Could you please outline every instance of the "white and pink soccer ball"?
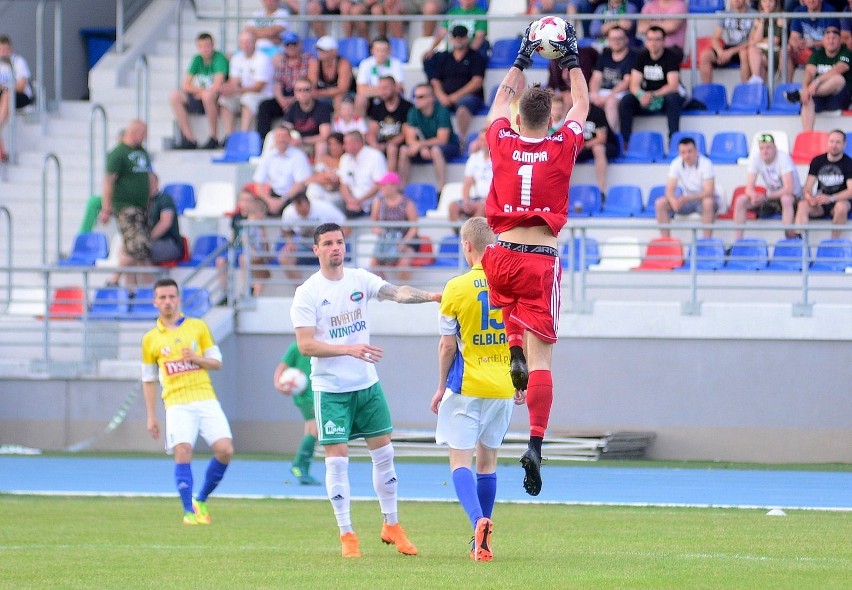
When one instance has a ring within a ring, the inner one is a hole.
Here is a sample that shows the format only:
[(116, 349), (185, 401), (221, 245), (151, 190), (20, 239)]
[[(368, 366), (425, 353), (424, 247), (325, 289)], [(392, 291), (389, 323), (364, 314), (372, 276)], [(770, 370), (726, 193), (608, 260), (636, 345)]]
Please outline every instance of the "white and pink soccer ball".
[(532, 23), (528, 37), (530, 41), (542, 40), (542, 42), (536, 50), (539, 55), (548, 59), (556, 59), (561, 57), (561, 54), (554, 49), (549, 42), (550, 40), (559, 41), (564, 41), (566, 37), (565, 27), (567, 22), (558, 16), (546, 16)]
[(307, 376), (300, 370), (293, 367), (289, 367), (283, 371), (279, 377), (279, 384), (285, 388), (289, 387), (292, 395), (298, 395), (305, 391), (307, 383)]

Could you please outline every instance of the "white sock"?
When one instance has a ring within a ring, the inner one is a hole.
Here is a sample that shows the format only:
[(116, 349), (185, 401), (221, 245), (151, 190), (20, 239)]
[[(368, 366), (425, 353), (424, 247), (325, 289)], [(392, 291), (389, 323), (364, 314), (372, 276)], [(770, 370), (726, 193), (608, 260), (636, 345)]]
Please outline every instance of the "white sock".
[(350, 488), (348, 477), (348, 467), (349, 461), (348, 457), (325, 457), (326, 471), (326, 486), (328, 497), (332, 505), (336, 520), (342, 534), (352, 531), (350, 504), (351, 503)]
[(394, 525), (398, 523), (397, 508), (397, 479), (394, 464), (394, 451), (392, 443), (370, 451), (373, 467), (372, 473), (374, 489), (378, 497), (381, 511), (389, 525)]

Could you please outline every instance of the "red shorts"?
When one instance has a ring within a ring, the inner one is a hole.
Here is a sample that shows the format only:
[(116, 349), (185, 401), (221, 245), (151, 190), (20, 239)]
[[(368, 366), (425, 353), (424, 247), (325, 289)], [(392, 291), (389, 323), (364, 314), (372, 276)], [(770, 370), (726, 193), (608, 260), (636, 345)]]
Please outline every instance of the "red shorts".
[(491, 305), (504, 309), (504, 314), (542, 340), (552, 343), (557, 342), (558, 324), (561, 296), (561, 265), (558, 257), (547, 254), (517, 252), (496, 244), (486, 248), (482, 262), (489, 287)]

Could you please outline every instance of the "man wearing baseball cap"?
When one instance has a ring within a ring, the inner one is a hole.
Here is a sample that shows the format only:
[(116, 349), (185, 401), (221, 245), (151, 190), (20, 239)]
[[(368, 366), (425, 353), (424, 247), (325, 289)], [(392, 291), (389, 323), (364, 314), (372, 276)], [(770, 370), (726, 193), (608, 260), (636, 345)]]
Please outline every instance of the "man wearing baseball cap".
[[(821, 48), (815, 49), (808, 60), (799, 97), (802, 105), (801, 114), (803, 130), (812, 131), (814, 127), (815, 113), (833, 110), (840, 110), (848, 108), (852, 97), (852, 71), (850, 67), (852, 52), (841, 44), (840, 28), (838, 24), (833, 23), (825, 27)], [(787, 98), (796, 98), (793, 92)]]
[(260, 104), (257, 117), (257, 130), (263, 139), (270, 130), (274, 120), (283, 117), (284, 113), (296, 102), (294, 87), (298, 79), (307, 77), (312, 56), (303, 52), (300, 38), (295, 32), (287, 31), (281, 37), (285, 52), (274, 57), (274, 80), (273, 97)]
[(315, 44), (318, 59), (311, 60), (308, 70), (308, 77), (314, 87), (313, 95), (316, 100), (330, 104), (336, 109), (344, 97), (350, 92), (353, 79), (353, 68), (349, 60), (338, 54), (338, 43), (333, 37), (326, 35), (319, 38)]

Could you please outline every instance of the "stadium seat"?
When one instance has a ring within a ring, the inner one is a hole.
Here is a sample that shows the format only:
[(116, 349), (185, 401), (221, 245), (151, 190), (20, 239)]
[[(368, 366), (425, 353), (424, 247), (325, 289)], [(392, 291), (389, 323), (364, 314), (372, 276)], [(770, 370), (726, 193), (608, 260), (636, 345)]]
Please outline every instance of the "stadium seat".
[(708, 108), (705, 110), (684, 110), (682, 115), (694, 115), (698, 116), (705, 115), (715, 115), (723, 111), (727, 110), (727, 91), (724, 85), (710, 83), (712, 84), (697, 84), (692, 90), (691, 98), (704, 104)]
[(501, 69), (511, 67), (518, 53), (518, 49), (520, 42), (518, 37), (506, 38), (496, 39), (492, 45), (492, 52), (488, 64), (489, 68)]
[(109, 253), (107, 236), (102, 233), (98, 232), (86, 232), (77, 235), (75, 239), (73, 249), (68, 258), (58, 261), (58, 266), (94, 266), (96, 261), (100, 259), (106, 259)]
[(640, 264), (632, 269), (641, 271), (656, 270), (671, 270), (683, 266), (683, 248), (681, 240), (675, 237), (659, 237), (651, 240), (647, 246), (645, 254)]
[(194, 218), (208, 217), (218, 219), (229, 213), (233, 212), (236, 206), (236, 191), (233, 183), (224, 181), (211, 181), (203, 183), (199, 190), (197, 198), (196, 207), (185, 209), (183, 214), (185, 217)]
[(417, 214), (421, 217), (425, 216), (427, 211), (438, 208), (438, 191), (435, 186), (426, 182), (411, 182), (405, 188), (405, 196), (412, 200), (417, 207)]
[[(641, 212), (635, 216), (637, 217), (654, 218), (656, 214), (655, 211), (655, 201), (665, 195), (666, 185), (655, 185), (650, 188), (647, 202)], [(680, 189), (678, 189), (677, 194), (680, 194)]]
[[(726, 219), (728, 220), (733, 219), (735, 205), (738, 200), (745, 197), (746, 185), (740, 185), (735, 188), (732, 197), (731, 204), (727, 211), (718, 215), (717, 214), (717, 219)], [(747, 211), (746, 215), (746, 219), (751, 220), (757, 219), (757, 214), (753, 211)], [(765, 193), (766, 191), (765, 187), (759, 186), (755, 186), (755, 192), (761, 193)]]
[[(698, 271), (713, 271), (721, 269), (725, 264), (725, 248), (723, 240), (719, 238), (697, 238), (695, 246), (695, 269)], [(692, 255), (693, 249), (691, 246), (684, 261), (684, 265), (676, 270), (692, 270)]]
[(361, 62), (370, 55), (369, 50), (369, 46), (367, 40), (361, 37), (338, 38), (338, 54), (348, 59), (354, 68), (358, 66)]
[(595, 216), (606, 217), (632, 217), (641, 215), (643, 205), (641, 187), (634, 185), (614, 185), (609, 187), (603, 209)]
[(815, 257), (810, 269), (813, 272), (845, 272), (846, 268), (852, 266), (852, 241), (845, 239), (825, 239), (820, 242), (817, 248)]
[[(768, 266), (765, 270), (777, 272), (801, 272), (803, 267), (803, 240), (799, 238), (785, 238), (777, 242), (773, 249), (773, 253)], [(808, 249), (804, 263), (809, 264), (811, 253), (809, 247)]]
[(49, 317), (52, 319), (78, 319), (83, 315), (86, 304), (85, 292), (82, 288), (76, 287), (59, 287), (54, 290), (54, 294), (49, 306)]
[(192, 317), (201, 317), (211, 308), (210, 297), (208, 290), (204, 288), (194, 287), (185, 287), (182, 291), (182, 301), (181, 308), (185, 315)]
[(696, 147), (700, 155), (707, 155), (705, 138), (703, 133), (696, 131), (677, 131), (671, 137), (669, 143), (669, 151), (666, 158), (670, 161), (679, 156), (678, 149), (678, 145), (681, 139), (688, 137), (692, 138), (695, 141)]
[(119, 257), (121, 249), (123, 245), (123, 239), (120, 233), (116, 233), (110, 241), (109, 250), (109, 255), (105, 258), (96, 260), (95, 265), (98, 268), (115, 268), (119, 266)]
[(719, 270), (734, 271), (758, 271), (766, 268), (768, 263), (768, 249), (766, 240), (759, 238), (741, 238), (735, 242), (732, 248), (726, 264), (724, 268)]
[(664, 148), (664, 141), (663, 136), (660, 132), (654, 131), (635, 131), (632, 135), (626, 153), (622, 156), (614, 160), (614, 162), (621, 163), (648, 163), (661, 162), (665, 159)]
[[(226, 253), (223, 248), (227, 244), (227, 239), (223, 236), (207, 234), (196, 237), (189, 260), (179, 263), (178, 266), (185, 267), (197, 267), (204, 263), (207, 258), (216, 250), (222, 250), (215, 258), (226, 258)], [(208, 260), (206, 266), (215, 266), (215, 259)]]
[(419, 236), (418, 238), (419, 242), (416, 255), (410, 260), (410, 265), (414, 267), (420, 267), (431, 266), (435, 260), (435, 255), (431, 239), (426, 236)]
[(448, 182), (444, 185), (439, 197), (437, 208), (434, 210), (427, 211), (426, 216), (431, 219), (440, 219), (444, 220), (448, 219), (450, 204), (454, 202), (462, 199), (463, 182), (458, 181)]
[(134, 320), (145, 320), (150, 321), (158, 318), (159, 312), (153, 304), (153, 288), (139, 288), (136, 292), (130, 303), (130, 307), (127, 314), (123, 319)]
[(220, 157), (210, 159), (215, 163), (235, 163), (248, 162), (250, 158), (261, 154), (262, 146), (262, 139), (257, 131), (236, 131), (231, 133), (226, 142), (224, 154)]
[(799, 102), (793, 103), (788, 102), (783, 93), (795, 90), (801, 91), (801, 83), (782, 83), (775, 86), (773, 93), (772, 101), (769, 109), (763, 112), (764, 115), (799, 115), (801, 106)]
[(569, 187), (569, 215), (573, 217), (589, 217), (595, 215), (600, 212), (601, 208), (602, 198), (600, 189), (596, 185), (586, 184), (576, 184)]
[(389, 39), (391, 50), (391, 56), (399, 59), (403, 64), (409, 61), (409, 49), (407, 39), (396, 37), (390, 37)]
[(155, 265), (164, 268), (173, 268), (177, 266), (181, 263), (189, 262), (191, 258), (190, 245), (187, 238), (185, 236), (181, 236), (183, 247), (183, 252), (181, 257), (177, 260), (158, 263)]
[(734, 88), (728, 109), (719, 113), (723, 115), (748, 115), (761, 113), (768, 108), (768, 90), (764, 84), (747, 84), (741, 83)]
[(437, 266), (457, 268), (460, 266), (460, 249), (458, 236), (452, 235), (441, 238), (437, 255), (436, 254), (434, 265)]
[[(573, 258), (571, 250), (571, 241), (566, 242), (563, 246), (561, 254), (561, 264), (564, 269), (569, 269), (569, 261), (573, 260), (573, 269), (578, 270), (581, 266), (581, 252), (584, 252), (584, 259), (582, 262), (587, 270), (591, 265), (600, 263), (600, 254), (598, 241), (594, 238), (587, 236), (584, 238), (578, 237), (574, 237)], [(582, 247), (584, 243), (585, 248)]]
[(96, 289), (90, 311), (88, 316), (93, 319), (111, 320), (126, 316), (129, 311), (130, 303), (130, 299), (128, 291), (124, 288), (112, 287)]
[(736, 164), (740, 158), (748, 158), (748, 141), (744, 133), (737, 131), (730, 131), (728, 132), (720, 132), (714, 135), (711, 145), (709, 156), (711, 160), (714, 164)]
[(724, 0), (690, 0), (688, 4), (689, 12), (695, 14), (711, 14), (716, 12), (725, 10), (725, 4)]
[(828, 132), (820, 131), (802, 131), (796, 136), (791, 154), (793, 161), (797, 164), (810, 164), (811, 160), (816, 156), (827, 152), (828, 148)]
[(852, 157), (852, 140), (847, 140), (845, 150), (846, 155)]
[(626, 271), (638, 266), (641, 262), (641, 248), (637, 238), (630, 236), (620, 236), (610, 238), (603, 243), (600, 247), (600, 262), (589, 266), (589, 271)]
[(316, 37), (305, 37), (301, 39), (302, 45), (302, 52), (310, 54), (314, 57), (317, 57), (316, 42), (317, 44), (318, 38)]
[(170, 183), (163, 187), (162, 192), (171, 196), (175, 204), (178, 215), (182, 215), (186, 209), (195, 207), (196, 203), (195, 193), (193, 185), (182, 183)]
[(422, 55), (432, 48), (433, 41), (432, 37), (421, 36), (413, 40), (410, 47), (408, 61), (404, 63), (404, 69), (407, 71), (423, 73), (423, 66)]

